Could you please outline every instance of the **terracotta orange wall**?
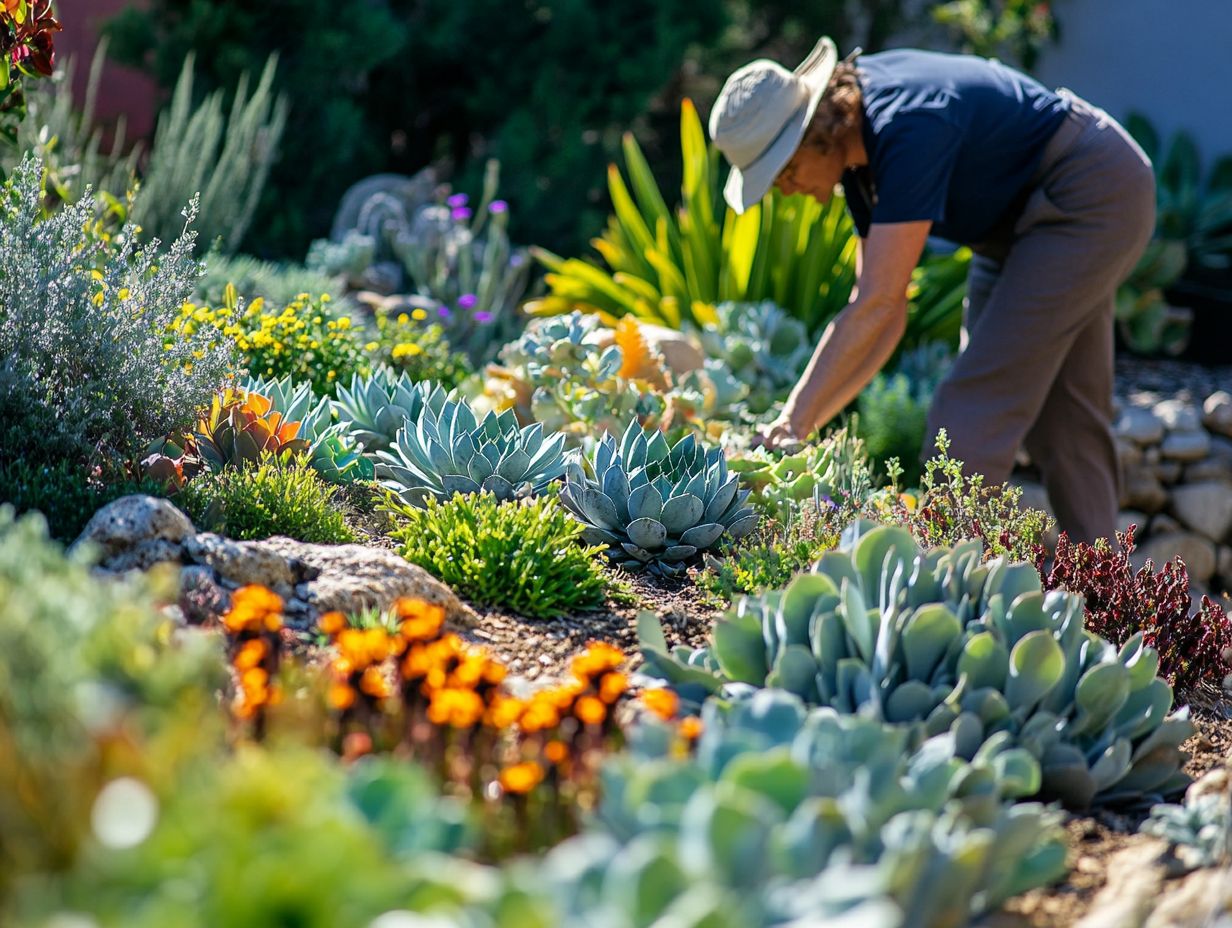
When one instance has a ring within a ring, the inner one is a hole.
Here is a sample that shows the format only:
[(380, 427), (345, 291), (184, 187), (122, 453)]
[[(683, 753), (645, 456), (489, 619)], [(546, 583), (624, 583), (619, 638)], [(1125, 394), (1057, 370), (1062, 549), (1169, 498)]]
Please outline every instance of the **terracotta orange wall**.
[[(122, 114), (127, 118), (127, 137), (131, 140), (146, 137), (152, 133), (159, 100), (157, 86), (140, 72), (109, 62), (104, 71), (99, 91), (97, 120), (109, 126)], [(144, 0), (55, 0), (53, 5), (64, 29), (56, 38), (58, 54), (64, 56), (72, 55), (76, 62), (75, 94), (78, 100), (83, 99), (88, 71), (97, 44), (99, 25), (128, 5), (144, 6)]]

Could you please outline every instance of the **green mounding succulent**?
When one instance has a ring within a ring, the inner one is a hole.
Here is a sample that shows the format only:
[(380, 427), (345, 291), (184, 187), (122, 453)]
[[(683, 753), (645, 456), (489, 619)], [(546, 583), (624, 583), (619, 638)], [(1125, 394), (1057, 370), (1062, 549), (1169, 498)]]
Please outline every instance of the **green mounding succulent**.
[(350, 389), (339, 385), (336, 407), (341, 422), (346, 424), (355, 439), (362, 443), (364, 452), (369, 455), (388, 450), (393, 444), (399, 431), (407, 421), (415, 422), (426, 408), (439, 413), (447, 397), (446, 392), (433, 382), (416, 382), (404, 373), (396, 375), (387, 369), (382, 369), (367, 377), (353, 376)]
[(1187, 783), (1180, 746), (1193, 731), (1186, 709), (1168, 717), (1174, 695), (1166, 682), (1157, 678), (1158, 656), (1137, 634), (1120, 649), (1083, 628), (1083, 600), (1061, 590), (1045, 594), (1033, 565), (999, 559), (983, 563), (978, 541), (922, 551), (905, 529), (858, 523), (845, 532), (843, 548), (824, 554), (811, 572), (798, 577), (783, 590), (743, 600), (715, 625), (711, 646), (695, 651), (679, 648), (669, 655), (656, 621), (644, 621), (640, 629), (646, 673), (673, 682), (688, 699), (732, 685), (783, 687), (811, 703), (921, 727), (926, 734), (954, 733), (962, 756), (973, 757), (990, 737), (1004, 731), (1042, 763), (1041, 795), (1077, 808), (1170, 796)]
[(745, 504), (749, 491), (740, 489), (738, 475), (730, 474), (721, 449), (706, 449), (690, 434), (670, 446), (661, 432), (646, 433), (634, 418), (627, 427), (619, 444), (606, 432), (589, 458), (579, 455), (568, 464), (560, 501), (587, 527), (581, 536), (589, 544), (606, 545), (608, 558), (617, 563), (667, 576), (681, 573), (687, 560), (726, 537), (737, 540), (756, 528), (759, 516)]
[(1166, 839), (1176, 848), (1177, 856), (1189, 868), (1218, 866), (1232, 862), (1232, 797), (1225, 791), (1209, 793), (1187, 799), (1183, 805), (1162, 804), (1152, 807), (1150, 818), (1142, 825), (1142, 832)]
[(864, 443), (848, 426), (832, 431), (823, 439), (786, 452), (768, 451), (763, 448), (729, 453), (728, 466), (752, 492), (751, 502), (768, 514), (782, 518), (793, 505), (810, 501), (838, 500), (845, 495), (863, 499), (871, 488), (872, 476)]
[(546, 438), (541, 424), (520, 427), (513, 411), (490, 412), (480, 421), (466, 402), (444, 399), (439, 408), (427, 404), (416, 419), (407, 421), (398, 433), (392, 449), (377, 453), (376, 475), (386, 487), (398, 493), (410, 505), (422, 507), (429, 495), (446, 501), (458, 493), (492, 492), (499, 502), (534, 495), (562, 476), (564, 469), (564, 436), (556, 433)]
[(323, 397), (318, 400), (308, 382), (294, 383), (290, 376), (279, 379), (251, 379), (243, 388), (269, 398), (274, 410), (282, 414), (284, 421), (300, 421), (300, 436), (309, 443), (307, 462), (328, 482), (339, 484), (374, 478), (373, 463), (361, 454), (354, 437), (346, 423), (334, 421), (331, 400)]
[(807, 363), (813, 347), (806, 328), (800, 320), (791, 316), (771, 300), (754, 303), (723, 302), (715, 307), (717, 325), (702, 330), (700, 335), (703, 347), (709, 356), (724, 363), (733, 376), (750, 387), (746, 403), (753, 414), (763, 413), (795, 382)]
[[(546, 871), (565, 866), (575, 875), (570, 915), (583, 916), (585, 904), (633, 916), (609, 924), (646, 924), (699, 893), (733, 907), (720, 925), (784, 925), (808, 917), (848, 915), (851, 925), (887, 924), (927, 928), (962, 925), (1019, 892), (1051, 882), (1065, 872), (1065, 851), (1057, 813), (1033, 803), (1007, 804), (1039, 787), (1039, 764), (1024, 749), (1008, 747), (1006, 736), (987, 744), (971, 763), (958, 757), (956, 736), (948, 733), (918, 744), (913, 732), (828, 709), (807, 710), (800, 699), (782, 691), (762, 690), (728, 704), (711, 699), (703, 710), (703, 731), (693, 756), (680, 757), (672, 730), (653, 722), (633, 729), (629, 751), (605, 761), (595, 832), (550, 853)], [(855, 920), (853, 910), (886, 918)]]

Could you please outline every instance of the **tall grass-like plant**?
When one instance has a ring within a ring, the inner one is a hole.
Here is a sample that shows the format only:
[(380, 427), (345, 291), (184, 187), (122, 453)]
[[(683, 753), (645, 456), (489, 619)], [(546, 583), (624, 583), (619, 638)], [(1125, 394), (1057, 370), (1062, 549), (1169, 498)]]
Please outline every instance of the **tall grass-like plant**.
[(715, 321), (710, 307), (717, 303), (773, 301), (816, 332), (847, 303), (854, 280), (855, 237), (841, 197), (825, 205), (804, 196), (785, 197), (775, 192), (739, 217), (721, 200), (719, 153), (707, 144), (699, 116), (691, 101), (684, 101), (681, 117), (683, 179), (679, 209), (670, 210), (634, 137), (627, 133), (622, 144), (629, 182), (613, 164), (608, 170), (608, 184), (614, 210), (604, 234), (592, 242), (608, 268), (602, 269), (579, 259), (565, 259), (540, 248), (533, 253), (548, 269), (549, 296), (528, 305), (530, 312), (552, 314), (578, 309), (598, 312), (610, 319), (628, 314), (677, 329), (687, 322), (699, 326)]
[(187, 231), (166, 248), (156, 242), (137, 247), (128, 228), (109, 238), (96, 233), (92, 201), (68, 205), (44, 220), (40, 160), (28, 156), (0, 191), (0, 460), (20, 456), (34, 465), (68, 459), (84, 463), (114, 456), (135, 456), (146, 443), (191, 420), (229, 375), (230, 352), (212, 346), (211, 331), (168, 339), (165, 334), (196, 283), (200, 268), (192, 253), (195, 235)]
[[(63, 202), (77, 202), (90, 187), (106, 205), (118, 206), (135, 178), (142, 147), (136, 144), (126, 153), (126, 125), (122, 115), (117, 122), (109, 144), (104, 144), (102, 130), (95, 125), (96, 104), (108, 43), (104, 39), (99, 44), (90, 63), (84, 99), (78, 101), (73, 92), (76, 62), (71, 56), (49, 80), (31, 84), (26, 91), (26, 115), (15, 127), (15, 143), (6, 154), (4, 169), (11, 172), (25, 152), (35, 152), (43, 161), (48, 192)], [(191, 198), (185, 195), (180, 206)]]
[(160, 120), (141, 188), (132, 207), (132, 219), (149, 234), (168, 240), (182, 222), (179, 215), (180, 205), (198, 193), (200, 197), (198, 229), (205, 243), (220, 241), (223, 252), (235, 252), (251, 223), (272, 164), (276, 159), (289, 111), (285, 98), (275, 96), (272, 90), (278, 58), (272, 55), (250, 96), (247, 75), (241, 78), (228, 114), (222, 92), (213, 93), (199, 106), (193, 107), (193, 56), (187, 56), (168, 111)]

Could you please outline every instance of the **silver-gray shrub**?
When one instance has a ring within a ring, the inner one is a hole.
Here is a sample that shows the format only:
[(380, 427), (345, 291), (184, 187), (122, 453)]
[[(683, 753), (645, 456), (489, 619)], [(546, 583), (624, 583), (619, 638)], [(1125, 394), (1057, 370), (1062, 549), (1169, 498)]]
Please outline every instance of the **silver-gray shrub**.
[(41, 197), (42, 161), (28, 155), (0, 190), (0, 460), (20, 456), (36, 462), (70, 459), (88, 461), (138, 454), (145, 443), (191, 420), (229, 376), (229, 352), (212, 344), (208, 332), (192, 336), (170, 335), (167, 330), (195, 285), (201, 269), (193, 256), (194, 234), (187, 230), (166, 248), (155, 240), (136, 248), (127, 228), (107, 241), (91, 232), (94, 206), (90, 195), (43, 219)]

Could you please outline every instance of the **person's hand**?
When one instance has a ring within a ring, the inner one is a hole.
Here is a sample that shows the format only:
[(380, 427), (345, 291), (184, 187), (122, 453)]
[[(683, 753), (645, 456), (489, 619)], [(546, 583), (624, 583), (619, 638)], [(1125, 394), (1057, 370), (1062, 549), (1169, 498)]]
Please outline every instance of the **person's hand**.
[(751, 445), (754, 449), (761, 447), (770, 450), (775, 450), (786, 445), (794, 445), (799, 443), (799, 439), (795, 434), (788, 420), (784, 417), (780, 417), (759, 431), (752, 440)]

